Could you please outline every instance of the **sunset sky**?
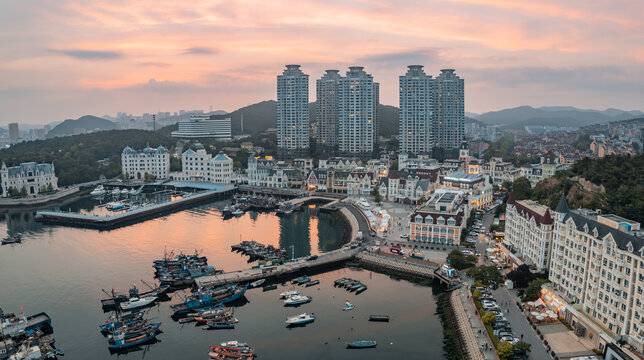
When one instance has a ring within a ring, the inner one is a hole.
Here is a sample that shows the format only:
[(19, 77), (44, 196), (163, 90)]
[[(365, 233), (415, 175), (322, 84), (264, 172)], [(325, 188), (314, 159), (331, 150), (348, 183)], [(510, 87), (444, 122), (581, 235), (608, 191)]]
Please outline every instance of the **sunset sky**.
[(435, 77), (441, 68), (453, 68), (466, 81), (466, 112), (482, 112), (523, 105), (565, 105), (598, 109), (613, 107), (629, 110), (644, 108), (644, 0), (549, 0), (531, 1), (509, 0), (434, 0), (364, 1), (332, 0), (265, 1), (67, 0), (1, 0), (0, 7), (0, 126), (12, 122), (41, 124), (91, 114), (99, 116), (122, 111), (135, 114), (184, 109), (220, 109), (229, 111), (261, 100), (275, 99), (275, 78), (287, 63), (301, 64), (304, 72), (310, 75), (310, 101), (315, 100), (315, 81), (327, 69), (340, 69), (343, 74), (349, 65), (362, 65), (381, 85), (381, 103), (398, 106), (398, 78), (409, 64), (420, 64)]

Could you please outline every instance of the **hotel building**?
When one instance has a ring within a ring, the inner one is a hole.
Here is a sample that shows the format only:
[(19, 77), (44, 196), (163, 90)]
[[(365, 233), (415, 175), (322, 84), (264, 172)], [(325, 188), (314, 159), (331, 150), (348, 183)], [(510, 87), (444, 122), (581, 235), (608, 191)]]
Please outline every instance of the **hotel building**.
[(417, 209), (410, 216), (410, 240), (418, 242), (446, 244), (452, 244), (459, 245), (461, 233), (464, 230), (467, 219), (467, 212), (464, 191), (450, 190), (440, 192), (437, 191), (431, 199), (423, 206)]
[(156, 179), (167, 179), (169, 175), (170, 161), (168, 150), (161, 145), (157, 148), (151, 148), (148, 146), (140, 151), (135, 150), (127, 146), (123, 149), (122, 156), (122, 172), (128, 179), (145, 180), (145, 174), (153, 175)]

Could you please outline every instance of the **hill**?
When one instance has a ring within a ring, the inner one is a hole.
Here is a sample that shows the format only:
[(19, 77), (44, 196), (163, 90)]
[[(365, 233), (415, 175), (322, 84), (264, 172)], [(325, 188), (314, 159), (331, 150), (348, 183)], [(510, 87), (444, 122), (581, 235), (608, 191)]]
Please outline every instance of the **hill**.
[(534, 108), (530, 106), (521, 106), (519, 107), (490, 112), (475, 116), (475, 119), (491, 125), (500, 125), (506, 128), (522, 128), (528, 125), (579, 127), (592, 124), (603, 124), (612, 121), (629, 119), (640, 115), (641, 111), (627, 111), (615, 109), (608, 109), (603, 111), (593, 110), (584, 110), (571, 107), (548, 107)]
[(92, 132), (106, 130), (112, 130), (117, 128), (117, 125), (111, 121), (91, 115), (86, 115), (74, 120), (68, 119), (59, 124), (49, 131), (46, 135), (47, 138), (50, 138), (78, 134), (84, 132)]
[[(136, 149), (141, 149), (147, 145), (154, 146), (162, 145), (170, 149), (176, 141), (158, 132), (154, 132), (142, 130), (112, 130), (94, 133), (52, 138), (21, 143), (0, 151), (0, 163), (4, 162), (9, 166), (17, 165), (23, 162), (53, 162), (60, 186), (96, 180), (102, 175), (111, 178), (119, 175), (121, 171), (121, 152), (125, 146), (130, 146)], [(106, 166), (101, 166), (96, 161), (109, 158), (111, 162)]]

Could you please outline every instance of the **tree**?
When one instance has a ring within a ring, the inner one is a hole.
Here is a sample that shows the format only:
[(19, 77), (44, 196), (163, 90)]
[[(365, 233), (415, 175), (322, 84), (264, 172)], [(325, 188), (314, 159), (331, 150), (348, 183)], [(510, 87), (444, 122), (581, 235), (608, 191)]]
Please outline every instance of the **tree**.
[(13, 197), (17, 197), (21, 194), (20, 193), (17, 189), (18, 188), (11, 188), (9, 190), (10, 196)]
[(147, 182), (151, 182), (155, 180), (156, 178), (157, 177), (153, 175), (146, 172), (144, 175), (144, 181)]
[(494, 325), (496, 321), (496, 317), (495, 313), (491, 312), (487, 312), (482, 316), (482, 320), (485, 325), (490, 325), (490, 326)]
[(47, 190), (46, 186), (42, 185), (39, 189), (39, 193), (45, 193)]
[(526, 302), (529, 301), (534, 301), (538, 299), (540, 294), (542, 285), (548, 282), (546, 279), (535, 279), (529, 283), (522, 297), (522, 301)]
[(376, 187), (375, 191), (376, 190), (375, 192), (374, 199), (376, 203), (380, 203), (382, 200), (382, 198), (379, 192), (379, 190), (378, 192)]
[(447, 257), (447, 261), (450, 265), (458, 270), (469, 268), (475, 265), (477, 261), (476, 257), (471, 255), (465, 256), (461, 251), (457, 250), (452, 250)]
[(522, 288), (526, 287), (535, 277), (530, 270), (530, 266), (523, 264), (518, 267), (507, 274), (506, 278), (513, 281), (515, 287)]
[(26, 187), (23, 186), (20, 191), (20, 196), (25, 197), (23, 196), (27, 196), (27, 191)]
[(514, 350), (516, 355), (524, 356), (528, 354), (527, 353), (531, 351), (531, 344), (528, 343), (521, 340), (514, 344)]
[(530, 199), (532, 189), (529, 180), (525, 177), (521, 177), (514, 181), (512, 185), (512, 190), (514, 194), (516, 200), (521, 200)]
[(51, 192), (55, 189), (53, 189), (53, 184), (51, 183), (49, 183), (47, 187), (47, 191), (50, 192)]
[(472, 295), (474, 299), (479, 299), (481, 296), (481, 291), (477, 289), (477, 291), (476, 289)]
[(472, 268), (467, 271), (467, 274), (471, 276), (475, 281), (479, 281), (485, 285), (490, 285), (495, 289), (501, 281), (501, 276), (499, 270), (494, 266), (480, 266), (478, 267)]
[(500, 360), (512, 360), (514, 356), (514, 348), (512, 344), (506, 341), (502, 341), (499, 345), (497, 349), (497, 355), (499, 356)]

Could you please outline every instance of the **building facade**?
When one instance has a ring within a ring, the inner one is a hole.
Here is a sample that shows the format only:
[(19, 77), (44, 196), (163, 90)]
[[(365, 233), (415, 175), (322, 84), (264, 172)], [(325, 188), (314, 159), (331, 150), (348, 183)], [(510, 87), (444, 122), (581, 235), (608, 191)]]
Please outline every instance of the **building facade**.
[(399, 77), (399, 145), (400, 151), (410, 154), (431, 153), (433, 146), (433, 81), (432, 77), (424, 72), (421, 65), (410, 65), (406, 74)]
[(170, 164), (169, 151), (160, 145), (156, 148), (147, 147), (140, 151), (135, 150), (127, 146), (123, 149), (121, 158), (122, 162), (122, 172), (125, 177), (129, 179), (144, 180), (146, 174), (153, 176), (157, 179), (167, 179), (169, 176)]
[(440, 193), (435, 193), (433, 197), (423, 206), (417, 209), (410, 216), (410, 240), (418, 242), (458, 245), (467, 220), (467, 214), (466, 203), (464, 203), (464, 192), (452, 190)]
[(171, 172), (170, 176), (173, 180), (186, 181), (208, 182), (217, 183), (231, 183), (233, 179), (233, 160), (221, 151), (217, 155), (213, 156), (207, 153), (203, 147), (197, 147), (197, 150), (189, 149), (182, 154), (182, 172)]
[(227, 140), (231, 140), (232, 136), (231, 129), (231, 118), (216, 118), (212, 119), (210, 115), (197, 114), (189, 116), (191, 117), (187, 120), (183, 120), (178, 123), (178, 129), (170, 134), (174, 137), (187, 139), (210, 138), (223, 141)]
[(338, 127), (338, 88), (341, 78), (338, 70), (326, 70), (326, 72), (322, 77), (316, 81), (316, 92), (317, 96), (316, 107), (316, 112), (317, 132), (316, 136), (318, 144), (326, 147), (333, 148), (337, 145)]
[(524, 260), (524, 263), (533, 267), (535, 271), (540, 272), (548, 271), (549, 267), (552, 249), (553, 225), (553, 221), (548, 207), (539, 204), (528, 200), (515, 200), (512, 192), (507, 201), (505, 229), (505, 243), (516, 255)]
[(20, 138), (19, 128), (19, 124), (17, 123), (10, 123), (8, 126), (10, 138), (11, 141), (14, 142), (18, 140), (18, 138)]
[(555, 218), (552, 255), (549, 271), (549, 279), (557, 292), (580, 313), (602, 327), (604, 331), (616, 341), (626, 341), (640, 352), (644, 352), (644, 240), (639, 223), (611, 215), (605, 215), (584, 209), (576, 210), (569, 210), (565, 197), (562, 197), (555, 211)]
[(341, 78), (338, 89), (338, 148), (341, 156), (358, 156), (363, 157), (370, 156), (373, 152), (376, 139), (376, 116), (378, 96), (378, 85), (373, 81), (373, 77), (365, 72), (362, 66), (351, 66), (345, 77)]
[(278, 158), (283, 159), (289, 159), (308, 156), (309, 148), (309, 113), (308, 109), (309, 95), (309, 77), (300, 70), (300, 65), (286, 65), (286, 68), (281, 75), (277, 75), (277, 138)]
[(434, 123), (433, 121), (434, 131), (433, 138), (435, 147), (447, 150), (458, 149), (462, 142), (464, 137), (465, 112), (464, 107), (464, 80), (457, 76), (454, 69), (442, 69), (440, 75), (435, 78), (434, 83)]
[(9, 167), (3, 162), (0, 169), (0, 173), (2, 188), (2, 197), (10, 197), (14, 188), (18, 193), (24, 189), (27, 195), (37, 195), (42, 191), (58, 190), (58, 188), (54, 165), (45, 163), (39, 164), (32, 162), (22, 163), (17, 166)]
[(480, 173), (475, 173), (473, 174), (461, 172), (455, 172), (450, 174), (440, 176), (440, 184), (442, 188), (451, 189), (459, 189), (465, 191), (467, 195), (468, 207), (480, 209), (492, 203), (493, 199), (493, 187), (489, 182), (487, 177)]

